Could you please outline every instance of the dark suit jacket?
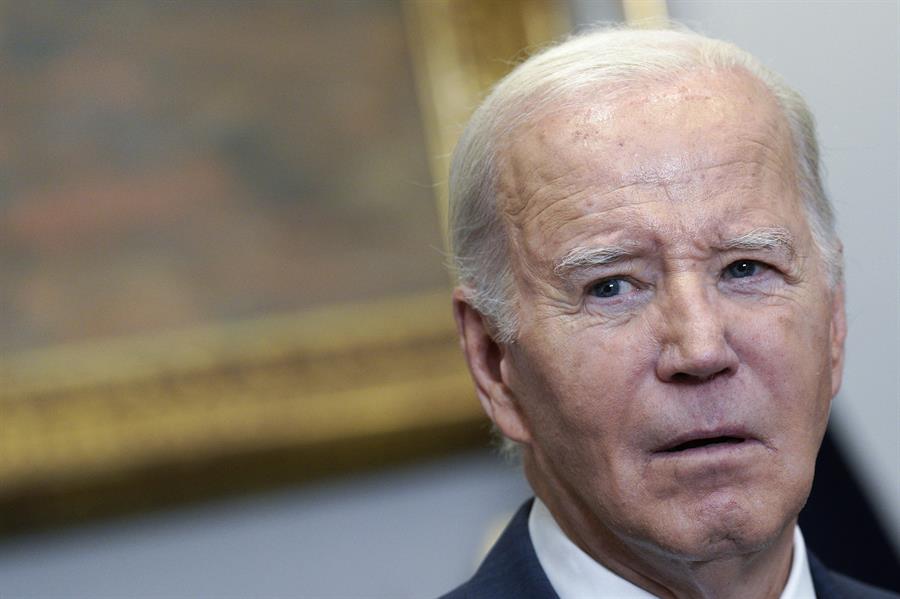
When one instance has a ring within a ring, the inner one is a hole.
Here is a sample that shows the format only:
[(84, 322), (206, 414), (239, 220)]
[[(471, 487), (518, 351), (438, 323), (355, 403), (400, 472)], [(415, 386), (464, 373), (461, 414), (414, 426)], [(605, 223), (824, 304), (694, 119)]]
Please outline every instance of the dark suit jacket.
[[(528, 529), (528, 518), (532, 503), (530, 499), (517, 512), (472, 578), (467, 582), (445, 595), (441, 599), (559, 599), (539, 563), (533, 547)], [(872, 587), (839, 574), (828, 571), (812, 554), (808, 554), (809, 562), (817, 599), (900, 599), (900, 595)]]

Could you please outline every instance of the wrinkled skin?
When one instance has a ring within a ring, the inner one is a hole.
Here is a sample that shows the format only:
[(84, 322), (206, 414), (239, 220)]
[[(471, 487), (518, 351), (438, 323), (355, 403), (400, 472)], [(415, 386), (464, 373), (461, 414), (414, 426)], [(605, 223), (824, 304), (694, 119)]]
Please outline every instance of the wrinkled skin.
[[(518, 292), (519, 336), (514, 344), (494, 344), (489, 329), (457, 289), (454, 306), (463, 346), (484, 408), (504, 435), (522, 444), (526, 475), (567, 535), (594, 558), (631, 581), (662, 596), (778, 596), (789, 571), (793, 523), (808, 494), (831, 402), (840, 385), (845, 331), (842, 288), (831, 284), (810, 232), (797, 187), (795, 162), (786, 121), (767, 90), (743, 72), (696, 72), (671, 83), (649, 85), (607, 105), (594, 104), (588, 95), (575, 105), (542, 115), (518, 134), (503, 155), (499, 201), (507, 225)], [(612, 263), (556, 268), (574, 248), (625, 247), (629, 255)], [(790, 241), (770, 247), (734, 248), (730, 241), (758, 230), (777, 230)], [(691, 451), (665, 451), (685, 439), (729, 434), (742, 442)]]

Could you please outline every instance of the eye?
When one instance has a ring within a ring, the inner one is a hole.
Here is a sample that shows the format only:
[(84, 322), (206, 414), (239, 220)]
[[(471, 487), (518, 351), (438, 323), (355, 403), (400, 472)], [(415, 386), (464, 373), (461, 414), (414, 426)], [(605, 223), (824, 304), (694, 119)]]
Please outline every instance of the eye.
[(611, 298), (631, 290), (634, 286), (629, 282), (620, 278), (609, 278), (592, 285), (589, 289), (590, 295), (600, 298)]
[(756, 261), (752, 260), (739, 260), (730, 264), (725, 270), (730, 278), (744, 278), (753, 276), (759, 273), (764, 267), (763, 265)]

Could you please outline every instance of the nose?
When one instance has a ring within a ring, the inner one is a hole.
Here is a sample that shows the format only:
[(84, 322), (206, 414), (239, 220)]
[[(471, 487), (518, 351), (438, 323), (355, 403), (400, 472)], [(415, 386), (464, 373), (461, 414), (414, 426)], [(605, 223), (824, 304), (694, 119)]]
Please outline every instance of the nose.
[(684, 274), (673, 279), (665, 289), (660, 317), (662, 318), (661, 331), (662, 346), (657, 365), (657, 375), (659, 379), (668, 382), (697, 383), (734, 372), (738, 365), (738, 357), (728, 342), (728, 321), (714, 287), (705, 287), (698, 276)]

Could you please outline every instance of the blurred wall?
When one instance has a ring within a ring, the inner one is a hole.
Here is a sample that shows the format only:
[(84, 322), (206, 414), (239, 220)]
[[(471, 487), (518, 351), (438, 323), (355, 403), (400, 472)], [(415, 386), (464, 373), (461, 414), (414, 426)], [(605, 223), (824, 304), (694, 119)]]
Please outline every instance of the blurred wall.
[(390, 599), (437, 597), (467, 579), (476, 567), (491, 531), (504, 524), (530, 492), (517, 468), (506, 465), (490, 452), (482, 451), (433, 462), (239, 500), (232, 500), (0, 543), (0, 598), (132, 599), (189, 597), (199, 599), (253, 598)]

